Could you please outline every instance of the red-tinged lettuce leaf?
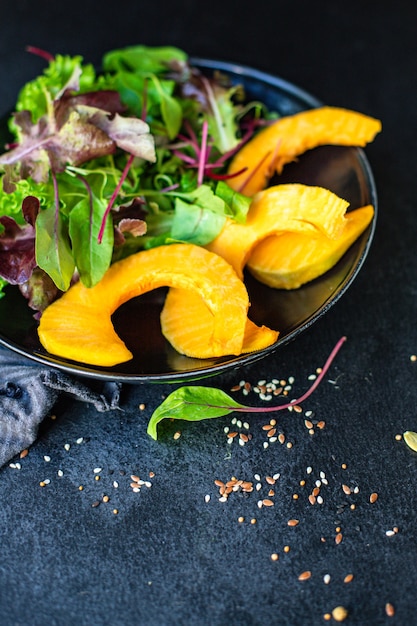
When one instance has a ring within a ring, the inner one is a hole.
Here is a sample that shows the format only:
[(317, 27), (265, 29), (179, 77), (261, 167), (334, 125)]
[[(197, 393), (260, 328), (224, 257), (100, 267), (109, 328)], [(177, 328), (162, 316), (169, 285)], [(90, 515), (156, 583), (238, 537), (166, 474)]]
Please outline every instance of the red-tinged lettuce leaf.
[(118, 147), (133, 155), (144, 159), (151, 162), (156, 162), (155, 146), (153, 137), (150, 133), (150, 129), (147, 123), (138, 118), (128, 117), (123, 117), (116, 113), (114, 116), (110, 116), (104, 111), (88, 106), (78, 106), (76, 110), (86, 113), (89, 117), (89, 121), (112, 139)]
[(135, 237), (143, 236), (147, 231), (147, 226), (145, 221), (140, 219), (128, 218), (123, 218), (118, 224), (118, 228), (123, 234), (128, 232)]
[(61, 294), (52, 280), (44, 271), (39, 268), (35, 268), (30, 278), (24, 283), (18, 286), (22, 294), (28, 301), (28, 306), (35, 311), (42, 312)]
[[(19, 142), (17, 146), (0, 156), (0, 164), (6, 166), (15, 165), (14, 177), (18, 179), (31, 177), (37, 183), (48, 181), (50, 169), (53, 173), (63, 172), (67, 165), (78, 166), (88, 161), (113, 153), (117, 147), (154, 163), (156, 159), (153, 137), (149, 132), (149, 126), (140, 119), (132, 117), (122, 117), (119, 113), (123, 108), (119, 96), (107, 91), (99, 97), (94, 94), (85, 94), (69, 97), (65, 94), (51, 106), (48, 112), (33, 124), (30, 111), (22, 111), (14, 114), (14, 122), (19, 131)], [(106, 108), (105, 110), (91, 104), (98, 103)], [(13, 178), (10, 174), (7, 183)]]
[(0, 276), (12, 285), (21, 284), (29, 280), (36, 265), (35, 254), (35, 230), (32, 225), (19, 226), (12, 217), (5, 216), (1, 216), (0, 223), (4, 229), (0, 237)]

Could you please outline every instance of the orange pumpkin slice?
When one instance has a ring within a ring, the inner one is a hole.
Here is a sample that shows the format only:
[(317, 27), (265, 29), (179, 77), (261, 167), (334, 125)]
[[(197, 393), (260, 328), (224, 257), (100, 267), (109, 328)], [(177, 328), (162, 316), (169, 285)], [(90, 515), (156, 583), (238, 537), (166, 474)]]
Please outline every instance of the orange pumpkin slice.
[(270, 187), (255, 195), (251, 203), (245, 224), (240, 224), (230, 219), (227, 220), (221, 232), (206, 248), (211, 251), (221, 256), (232, 265), (239, 277), (243, 278), (243, 269), (255, 246), (268, 236), (286, 231), (301, 232), (315, 235), (318, 231), (329, 237), (336, 238), (344, 227), (345, 215), (348, 203), (327, 189), (294, 183)]
[(320, 107), (281, 118), (263, 130), (239, 150), (231, 162), (228, 173), (232, 174), (242, 169), (247, 168), (242, 174), (228, 180), (228, 185), (246, 195), (250, 196), (263, 189), (274, 172), (281, 173), (284, 165), (296, 159), (296, 157), (308, 150), (323, 145), (338, 145), (363, 147), (374, 139), (375, 135), (381, 130), (381, 122), (374, 118), (346, 109), (334, 107)]
[[(171, 288), (167, 295), (161, 315), (161, 329), (166, 338), (179, 353), (196, 358), (209, 358), (225, 355), (220, 352), (214, 350), (215, 345), (212, 339), (214, 330), (214, 318), (212, 313), (198, 293), (178, 288)], [(277, 340), (279, 333), (265, 326), (258, 326), (247, 318), (241, 354), (263, 349), (271, 345)]]
[(284, 289), (295, 289), (325, 273), (337, 262), (371, 222), (374, 214), (373, 206), (369, 205), (350, 212), (346, 214), (345, 224), (341, 235), (336, 239), (331, 239), (320, 233), (312, 234), (288, 232), (271, 236), (262, 241), (253, 251), (247, 265), (250, 272), (261, 282), (275, 288)]
[[(132, 298), (162, 286), (178, 287), (198, 292), (213, 315), (213, 332), (211, 338), (214, 347), (220, 349), (226, 354), (239, 354), (242, 347), (249, 303), (246, 288), (227, 262), (220, 257), (198, 246), (190, 244), (172, 244), (136, 253), (112, 265), (98, 284), (89, 289), (78, 282), (46, 309), (41, 317), (38, 332), (41, 343), (49, 353), (80, 362), (100, 366), (111, 366), (132, 359), (132, 354), (115, 332), (111, 319), (113, 312), (122, 304)], [(138, 333), (140, 333), (140, 320), (138, 320)]]

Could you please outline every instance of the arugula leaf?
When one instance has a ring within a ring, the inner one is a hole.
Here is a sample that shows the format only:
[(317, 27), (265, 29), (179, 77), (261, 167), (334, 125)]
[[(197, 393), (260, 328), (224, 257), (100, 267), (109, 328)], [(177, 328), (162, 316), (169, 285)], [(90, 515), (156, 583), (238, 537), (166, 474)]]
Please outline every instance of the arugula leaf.
[(206, 387), (192, 386), (194, 387), (182, 387), (176, 390), (169, 395), (154, 412), (148, 424), (147, 432), (153, 439), (157, 440), (157, 426), (164, 419), (180, 419), (188, 421), (198, 421), (202, 419), (217, 418), (228, 414), (238, 408), (244, 408), (244, 406), (236, 402), (225, 393), (219, 389)]

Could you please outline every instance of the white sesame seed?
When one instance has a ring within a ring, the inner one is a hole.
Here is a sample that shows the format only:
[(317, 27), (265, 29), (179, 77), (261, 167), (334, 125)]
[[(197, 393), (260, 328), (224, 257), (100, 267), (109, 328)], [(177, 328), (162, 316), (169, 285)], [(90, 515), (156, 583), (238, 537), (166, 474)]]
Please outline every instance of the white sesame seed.
[(325, 478), (325, 474), (324, 471), (320, 471), (320, 477), (321, 479)]
[(60, 468), (57, 472), (57, 475), (60, 477), (62, 477), (64, 473), (63, 472)]
[(305, 417), (309, 417), (314, 413), (310, 410), (309, 410), (305, 412)]
[(240, 446), (244, 446), (245, 445), (245, 441), (239, 438), (238, 442)]
[(44, 479), (42, 482), (46, 485), (50, 484), (51, 480), (50, 482), (50, 479)]
[(273, 475), (273, 479), (275, 480), (278, 480), (280, 477), (280, 473), (277, 473)]
[(102, 468), (98, 467), (97, 467), (93, 469), (93, 473), (97, 474), (101, 472), (102, 470)]
[(316, 487), (321, 487), (321, 482), (320, 480), (316, 480), (315, 483)]
[(234, 439), (233, 437), (228, 437), (227, 440), (227, 444), (231, 445), (233, 443)]
[(391, 530), (386, 531), (386, 536), (392, 536), (396, 534), (395, 531)]
[(330, 575), (329, 574), (325, 574), (323, 578), (323, 580), (325, 584), (329, 584), (331, 579)]
[(119, 483), (117, 481), (113, 481), (113, 486), (114, 488), (118, 488), (119, 487)]
[(84, 441), (83, 437), (81, 437), (77, 439), (76, 442), (78, 444), (84, 443), (82, 442)]
[(318, 504), (322, 504), (323, 503), (323, 499), (322, 496), (318, 495), (316, 499), (316, 500)]
[(241, 420), (237, 420), (236, 422), (236, 426), (239, 428), (243, 427), (242, 426), (242, 424)]
[(312, 468), (310, 465), (306, 470), (307, 474), (311, 474), (312, 472)]
[(359, 487), (356, 486), (353, 491), (354, 491), (355, 494), (359, 493)]
[(328, 480), (325, 478), (322, 479), (322, 484), (327, 485), (328, 485)]
[(15, 469), (16, 469), (16, 464), (14, 463), (10, 463), (9, 466), (10, 468)]
[(263, 504), (263, 501), (261, 500), (260, 499), (257, 503), (258, 508), (262, 508)]
[(288, 382), (291, 386), (293, 384), (295, 380), (293, 376), (291, 376), (288, 378)]
[(267, 441), (266, 441), (264, 442), (263, 443), (263, 447), (264, 449), (268, 448), (269, 445)]
[(144, 485), (148, 488), (151, 488), (152, 487), (152, 483), (149, 481), (144, 481)]
[(242, 394), (246, 396), (250, 393), (249, 392), (245, 387), (242, 391)]
[(135, 493), (141, 492), (140, 491), (140, 487), (138, 486), (139, 487), (135, 487), (131, 490)]
[(255, 480), (260, 481), (261, 479), (260, 475), (258, 473), (254, 474), (254, 476)]
[(67, 443), (64, 445), (64, 449), (67, 451), (69, 451), (71, 446), (69, 446), (71, 445)]
[(315, 374), (311, 374), (308, 376), (308, 380), (315, 380), (317, 376)]
[(233, 419), (232, 417), (231, 424), (234, 425), (235, 425), (237, 421), (237, 419), (235, 416)]
[(262, 485), (259, 481), (256, 485), (256, 487), (255, 487), (258, 492), (262, 487)]
[(247, 430), (251, 429), (250, 428), (250, 426), (248, 422), (244, 422), (243, 425), (243, 427)]
[(227, 497), (223, 496), (222, 495), (219, 499), (219, 502), (225, 502), (227, 501)]
[(205, 496), (205, 501), (207, 504), (210, 500), (210, 495), (208, 494), (206, 495)]
[(279, 384), (279, 380), (275, 378), (270, 381), (275, 385)]
[(266, 385), (266, 380), (259, 380), (257, 384), (258, 386), (262, 386)]
[(51, 457), (47, 455), (43, 455), (45, 456), (43, 457), (45, 462), (49, 462), (51, 461)]
[(224, 428), (224, 433), (227, 434), (228, 434), (230, 430), (228, 426), (227, 426), (225, 427)]

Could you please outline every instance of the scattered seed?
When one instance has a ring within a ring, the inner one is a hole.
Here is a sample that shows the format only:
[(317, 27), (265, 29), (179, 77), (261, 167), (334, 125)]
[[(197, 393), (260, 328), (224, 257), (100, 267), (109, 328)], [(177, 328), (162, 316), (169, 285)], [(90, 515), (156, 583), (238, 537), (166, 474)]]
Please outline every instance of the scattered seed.
[(298, 576), (298, 580), (302, 581), (307, 580), (311, 577), (311, 571), (304, 571)]
[(342, 488), (343, 492), (347, 495), (349, 495), (351, 494), (351, 490), (348, 485), (344, 484), (342, 484)]
[(284, 545), (284, 552), (287, 553), (290, 551), (290, 546), (286, 545), (285, 547)]
[(279, 555), (276, 553), (272, 553), (271, 556), (271, 560), (276, 561), (279, 559)]
[(60, 477), (62, 477), (64, 473), (63, 472), (60, 468), (57, 472), (57, 475)]
[(402, 435), (400, 434), (396, 434), (395, 436), (395, 440), (399, 441), (402, 440)]
[(255, 525), (257, 521), (256, 518), (252, 518), (250, 522), (252, 525)]
[(386, 603), (385, 608), (386, 615), (390, 617), (394, 616), (395, 612), (394, 606), (390, 603)]
[(102, 499), (105, 503), (109, 502), (110, 498), (108, 497), (110, 496), (104, 495)]
[(325, 584), (329, 584), (331, 579), (330, 575), (329, 574), (325, 574), (327, 575), (324, 575), (323, 580)]
[(385, 534), (387, 535), (385, 536), (389, 536), (389, 537), (394, 535), (396, 534), (394, 530), (387, 530)]
[(243, 523), (244, 522), (244, 518), (245, 517), (241, 516), (238, 518), (238, 522), (240, 523)]
[(334, 608), (332, 612), (332, 616), (335, 621), (341, 622), (345, 620), (348, 614), (348, 612), (346, 608), (342, 606), (339, 606)]
[(263, 505), (269, 507), (274, 506), (274, 502), (272, 500), (268, 499), (264, 499), (262, 502)]
[(118, 512), (118, 508), (117, 510), (116, 508), (112, 510), (113, 514), (117, 515), (119, 511)]
[(337, 534), (335, 538), (335, 542), (337, 545), (341, 543), (343, 538), (342, 532), (341, 534), (340, 532), (338, 533)]
[(78, 444), (84, 443), (82, 442), (84, 441), (83, 437), (81, 437), (77, 439), (76, 442)]
[(64, 449), (67, 451), (69, 451), (71, 446), (69, 446), (71, 445), (67, 443), (64, 445)]
[(329, 621), (332, 617), (333, 616), (329, 613), (325, 613), (323, 616), (324, 620)]
[(378, 494), (374, 492), (375, 493), (371, 493), (370, 498), (370, 503), (374, 503), (376, 502), (378, 498)]
[(94, 501), (91, 506), (94, 508), (98, 507), (100, 505), (100, 501)]
[(28, 455), (29, 451), (28, 449), (25, 449), (21, 451), (19, 457), (21, 459), (25, 458)]
[(145, 405), (144, 403), (140, 403), (139, 406), (139, 410), (141, 410), (141, 411), (145, 409)]
[(347, 575), (346, 575), (344, 579), (344, 583), (348, 584), (349, 583), (353, 580), (354, 577), (353, 574), (349, 574)]
[(101, 472), (102, 470), (102, 468), (98, 467), (94, 469), (93, 472), (95, 474), (97, 474)]
[(208, 494), (206, 495), (205, 496), (205, 501), (207, 504), (210, 500), (210, 495)]
[(173, 436), (174, 440), (178, 440), (181, 436), (181, 432), (180, 431), (176, 431)]
[(299, 520), (295, 519), (291, 519), (287, 521), (288, 526), (293, 527), (297, 526), (299, 524)]

